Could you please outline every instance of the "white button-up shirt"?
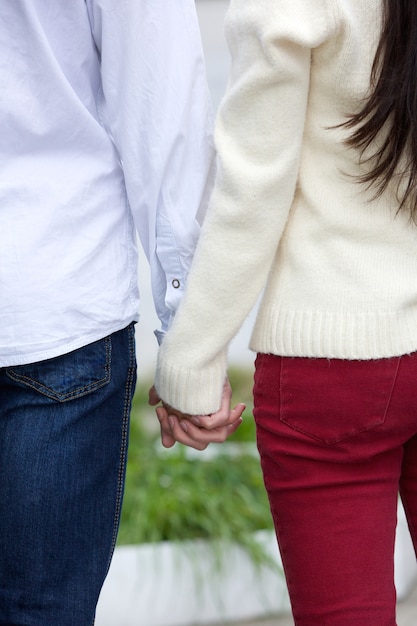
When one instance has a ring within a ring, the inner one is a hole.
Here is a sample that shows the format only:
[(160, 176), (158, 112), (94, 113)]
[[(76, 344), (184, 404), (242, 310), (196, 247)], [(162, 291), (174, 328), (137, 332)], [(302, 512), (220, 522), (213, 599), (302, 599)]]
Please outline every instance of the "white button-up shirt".
[(136, 229), (150, 263), (154, 298), (162, 332), (166, 330), (179, 302), (199, 231), (199, 220), (205, 207), (213, 162), (212, 123), (198, 24), (193, 0), (1, 0), (0, 19), (0, 366), (23, 364), (63, 354), (120, 329), (138, 318), (139, 300), (137, 277)]

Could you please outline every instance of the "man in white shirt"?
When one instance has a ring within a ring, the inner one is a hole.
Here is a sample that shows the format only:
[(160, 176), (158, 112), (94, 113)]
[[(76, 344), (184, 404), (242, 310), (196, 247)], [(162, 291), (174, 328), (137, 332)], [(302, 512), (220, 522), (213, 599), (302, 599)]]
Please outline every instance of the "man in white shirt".
[(212, 121), (194, 0), (3, 0), (0, 16), (0, 114), (1, 125), (0, 170), (0, 624), (14, 626), (92, 626), (96, 602), (109, 565), (117, 533), (124, 479), (129, 409), (136, 378), (133, 325), (138, 319), (138, 306), (136, 230), (150, 263), (155, 305), (161, 322), (158, 337), (168, 328), (180, 299), (204, 213), (213, 164)]

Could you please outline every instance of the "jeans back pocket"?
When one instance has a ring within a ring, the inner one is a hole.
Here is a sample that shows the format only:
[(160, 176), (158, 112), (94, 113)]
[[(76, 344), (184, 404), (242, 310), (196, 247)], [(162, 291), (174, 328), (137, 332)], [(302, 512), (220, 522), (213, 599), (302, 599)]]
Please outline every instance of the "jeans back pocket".
[(111, 337), (106, 337), (69, 353), (50, 359), (30, 364), (11, 367), (6, 368), (6, 373), (9, 378), (25, 386), (33, 389), (53, 400), (63, 402), (86, 395), (108, 383), (111, 376)]
[(397, 374), (401, 357), (365, 361), (313, 358), (293, 358), (283, 357), (281, 363), (280, 386), (280, 420), (293, 429), (326, 444), (333, 444), (382, 425), (385, 420)]

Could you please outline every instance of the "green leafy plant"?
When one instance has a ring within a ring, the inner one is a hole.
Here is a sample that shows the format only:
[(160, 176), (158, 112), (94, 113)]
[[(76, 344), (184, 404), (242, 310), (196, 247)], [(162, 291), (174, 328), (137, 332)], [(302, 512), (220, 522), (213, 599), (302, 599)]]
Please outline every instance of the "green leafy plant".
[[(152, 410), (146, 405), (147, 395), (140, 387), (135, 396), (132, 413), (126, 488), (118, 544), (126, 544), (197, 539), (207, 539), (223, 545), (225, 541), (236, 542), (248, 551), (256, 562), (267, 562), (268, 558), (254, 537), (254, 532), (261, 529), (272, 529), (272, 524), (270, 512), (254, 441), (255, 432), (251, 410), (251, 400), (247, 390), (251, 374), (235, 371), (231, 376), (237, 400), (248, 402), (248, 408), (244, 422), (232, 439), (237, 448), (237, 453), (230, 454), (230, 449), (224, 444), (208, 446), (211, 453), (194, 453), (184, 446), (176, 445), (168, 451), (162, 448), (157, 430), (157, 421)], [(245, 445), (243, 454), (238, 451), (240, 443), (251, 444), (249, 454)], [(239, 393), (240, 384), (245, 389), (246, 397)]]

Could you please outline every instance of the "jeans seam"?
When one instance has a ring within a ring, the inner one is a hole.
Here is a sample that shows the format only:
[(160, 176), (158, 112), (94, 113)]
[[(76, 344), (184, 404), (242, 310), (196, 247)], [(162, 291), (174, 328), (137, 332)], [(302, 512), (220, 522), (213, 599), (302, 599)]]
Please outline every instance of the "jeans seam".
[(384, 421), (386, 420), (387, 414), (390, 407), (392, 398), (394, 391), (395, 385), (397, 381), (400, 366), (401, 360), (401, 355), (397, 360), (397, 365), (390, 393), (387, 402), (384, 414)]
[(130, 361), (127, 378), (122, 425), (121, 446), (119, 461), (118, 478), (115, 513), (112, 539), (110, 553), (107, 566), (107, 572), (110, 566), (116, 543), (121, 513), (121, 507), (123, 495), (123, 490), (127, 450), (127, 444), (128, 432), (132, 395), (135, 379), (135, 368), (134, 347), (135, 343), (134, 334), (134, 328), (132, 324), (128, 329), (129, 335), (129, 345)]
[[(128, 327), (129, 341), (129, 365), (126, 383), (122, 423), (120, 455), (119, 460), (118, 477), (112, 539), (111, 543), (109, 556), (106, 568), (107, 573), (109, 571), (116, 544), (121, 513), (121, 508), (123, 493), (127, 448), (127, 442), (129, 426), (129, 421), (131, 406), (132, 394), (135, 382), (136, 369), (135, 364), (135, 338), (134, 327), (133, 323)], [(91, 625), (95, 626), (95, 616)]]

